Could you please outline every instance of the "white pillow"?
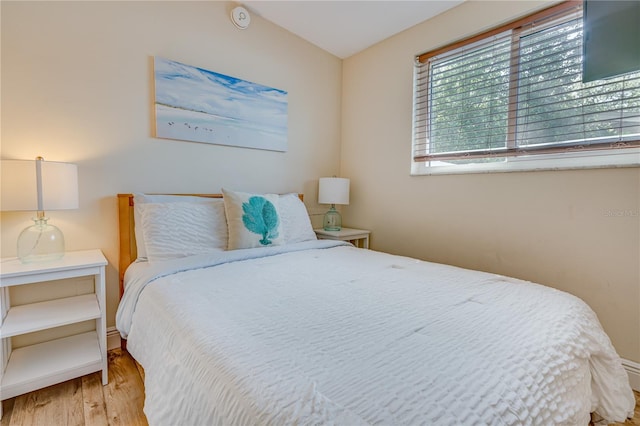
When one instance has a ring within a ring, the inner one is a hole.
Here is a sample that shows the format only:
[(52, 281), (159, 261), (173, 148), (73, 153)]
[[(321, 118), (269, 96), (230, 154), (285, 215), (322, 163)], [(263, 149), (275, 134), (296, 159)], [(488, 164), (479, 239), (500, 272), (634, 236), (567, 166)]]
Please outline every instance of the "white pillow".
[(288, 194), (280, 195), (279, 202), (279, 207), (284, 235), (286, 244), (294, 243), (317, 239), (315, 232), (313, 230), (308, 212), (304, 204), (297, 194), (292, 193)]
[(211, 200), (206, 203), (175, 202), (163, 203), (144, 203), (139, 205), (140, 221), (148, 261), (152, 262), (224, 250), (228, 241), (223, 200)]
[[(140, 211), (139, 205), (150, 203), (165, 203), (182, 202), (203, 203), (207, 203), (213, 200), (217, 201), (222, 205), (222, 199), (215, 199), (206, 197), (192, 196), (169, 195), (155, 194), (134, 193), (134, 231), (136, 242), (138, 260), (146, 260), (147, 256), (144, 238), (142, 231)], [(226, 220), (224, 224), (226, 235)]]
[(228, 228), (228, 250), (282, 245), (285, 241), (283, 229), (279, 211), (279, 196), (275, 194), (254, 194), (230, 191), (222, 189)]

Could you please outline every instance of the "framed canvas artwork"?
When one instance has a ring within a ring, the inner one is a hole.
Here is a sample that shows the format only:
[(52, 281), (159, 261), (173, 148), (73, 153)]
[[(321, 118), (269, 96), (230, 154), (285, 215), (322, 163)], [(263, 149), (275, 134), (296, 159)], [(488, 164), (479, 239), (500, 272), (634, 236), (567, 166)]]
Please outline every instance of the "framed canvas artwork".
[(287, 92), (244, 80), (159, 57), (154, 57), (155, 101), (154, 99), (156, 137), (162, 138), (287, 152), (288, 116)]

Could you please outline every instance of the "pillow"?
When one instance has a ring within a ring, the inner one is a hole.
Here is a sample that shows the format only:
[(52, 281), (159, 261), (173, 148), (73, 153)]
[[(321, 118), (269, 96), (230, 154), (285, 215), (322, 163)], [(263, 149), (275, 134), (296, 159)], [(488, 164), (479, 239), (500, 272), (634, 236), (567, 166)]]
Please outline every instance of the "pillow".
[(300, 199), (297, 193), (280, 195), (279, 202), (279, 208), (281, 216), (281, 220), (286, 244), (294, 243), (317, 239), (315, 232), (313, 230), (308, 212), (304, 204)]
[(139, 206), (141, 221), (140, 222), (148, 261), (152, 262), (224, 250), (227, 243), (227, 232), (223, 200), (210, 200), (206, 203), (175, 202), (163, 203), (144, 203)]
[[(222, 205), (222, 199), (214, 199), (206, 197), (192, 196), (164, 195), (159, 194), (155, 195), (140, 193), (134, 193), (134, 231), (136, 242), (138, 260), (146, 260), (147, 258), (145, 243), (142, 231), (140, 212), (139, 206), (146, 203), (158, 203), (181, 202), (206, 203), (216, 200)], [(225, 235), (226, 233), (226, 221), (225, 223)]]
[(279, 196), (275, 194), (254, 194), (230, 191), (222, 189), (228, 228), (228, 250), (282, 245), (285, 240), (279, 210)]

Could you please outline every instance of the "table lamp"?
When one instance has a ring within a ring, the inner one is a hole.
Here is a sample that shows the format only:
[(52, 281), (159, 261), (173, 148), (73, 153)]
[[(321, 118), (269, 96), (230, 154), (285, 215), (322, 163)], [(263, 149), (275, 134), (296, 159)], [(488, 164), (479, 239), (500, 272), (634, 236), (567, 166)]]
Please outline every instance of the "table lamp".
[(17, 243), (17, 251), (18, 257), (22, 263), (31, 263), (49, 261), (63, 258), (65, 251), (63, 234), (59, 228), (48, 223), (48, 219), (45, 215), (45, 210), (78, 209), (78, 187), (77, 166), (69, 163), (53, 162), (44, 161), (43, 157), (37, 157), (35, 161), (31, 160), (1, 160), (1, 199), (0, 210), (5, 211), (37, 211), (37, 215), (34, 219), (34, 224), (26, 228), (20, 233)]
[(345, 178), (330, 177), (332, 178), (319, 178), (318, 204), (331, 204), (331, 208), (324, 216), (323, 225), (323, 229), (327, 231), (339, 231), (342, 226), (342, 219), (340, 214), (335, 208), (336, 204), (349, 205), (349, 188), (350, 180)]

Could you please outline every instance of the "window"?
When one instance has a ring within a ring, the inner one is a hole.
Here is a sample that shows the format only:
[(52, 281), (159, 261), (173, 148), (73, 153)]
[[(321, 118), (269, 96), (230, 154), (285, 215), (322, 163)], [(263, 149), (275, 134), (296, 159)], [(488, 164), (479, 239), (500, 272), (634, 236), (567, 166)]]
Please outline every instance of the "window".
[(582, 2), (566, 2), (495, 30), (418, 57), (416, 63), (414, 105), (413, 154), (412, 174), (470, 171), (501, 171), (544, 168), (631, 165), (640, 165), (640, 71), (613, 78), (586, 83), (582, 83)]

